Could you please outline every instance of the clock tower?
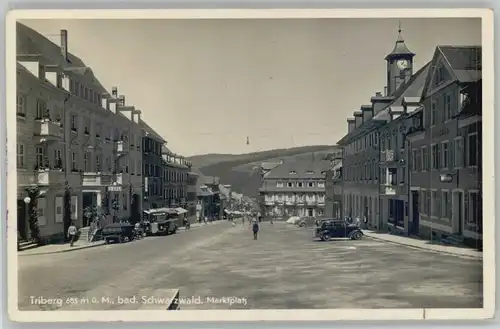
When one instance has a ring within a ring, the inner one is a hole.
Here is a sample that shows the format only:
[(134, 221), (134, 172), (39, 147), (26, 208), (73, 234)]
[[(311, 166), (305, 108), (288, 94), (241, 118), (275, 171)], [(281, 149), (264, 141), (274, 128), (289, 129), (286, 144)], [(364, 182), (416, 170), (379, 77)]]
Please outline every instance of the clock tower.
[(413, 57), (416, 55), (408, 49), (401, 34), (401, 26), (399, 26), (398, 35), (395, 46), (392, 52), (385, 57), (387, 64), (387, 92), (388, 96), (392, 95), (399, 87), (410, 79), (413, 73)]

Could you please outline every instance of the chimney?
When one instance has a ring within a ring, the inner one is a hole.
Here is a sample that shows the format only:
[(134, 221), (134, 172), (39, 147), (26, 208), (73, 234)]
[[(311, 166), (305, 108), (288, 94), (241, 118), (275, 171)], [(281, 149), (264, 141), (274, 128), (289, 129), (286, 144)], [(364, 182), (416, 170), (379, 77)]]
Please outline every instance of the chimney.
[(388, 92), (388, 87), (386, 86), (384, 86), (384, 96), (387, 96)]
[(361, 111), (355, 111), (354, 114), (355, 124), (355, 128), (357, 128), (362, 125), (363, 121), (363, 115)]
[(68, 49), (67, 30), (60, 30), (60, 39), (61, 37), (60, 44), (60, 49), (64, 59), (65, 59), (66, 62), (68, 62)]
[(120, 103), (121, 106), (125, 106), (125, 97), (124, 95), (120, 95), (119, 97)]
[[(387, 95), (382, 95), (382, 93), (378, 92), (377, 91), (373, 97), (371, 97), (372, 109), (372, 116), (375, 116), (393, 100), (393, 97), (387, 97)], [(387, 89), (387, 87), (384, 87), (385, 92)]]
[(364, 105), (362, 106), (361, 107), (362, 114), (363, 120), (363, 122), (366, 122), (370, 120), (373, 116), (373, 111), (372, 106)]
[(375, 95), (375, 97), (383, 97), (383, 96), (382, 92), (376, 92)]
[(353, 118), (349, 118), (348, 120), (347, 118), (348, 128), (348, 133), (350, 133), (354, 131), (355, 129), (355, 119)]
[(118, 94), (117, 89), (117, 87), (112, 87), (112, 93), (111, 93), (114, 98), (117, 98)]
[(135, 114), (136, 118), (136, 122), (139, 123), (140, 123), (141, 119), (141, 113), (143, 113), (139, 110), (136, 110)]

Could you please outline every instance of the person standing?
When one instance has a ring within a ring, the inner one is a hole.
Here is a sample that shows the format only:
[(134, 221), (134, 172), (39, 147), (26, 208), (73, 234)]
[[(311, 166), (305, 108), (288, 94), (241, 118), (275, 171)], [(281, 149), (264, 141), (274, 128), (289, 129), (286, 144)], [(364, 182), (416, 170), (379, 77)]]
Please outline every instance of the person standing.
[(252, 228), (254, 240), (257, 240), (259, 229), (259, 224), (257, 219), (255, 218), (254, 217), (253, 222)]
[(74, 243), (76, 240), (76, 236), (78, 231), (76, 227), (75, 222), (72, 222), (69, 228), (68, 229), (68, 237), (70, 241), (70, 247), (73, 247)]

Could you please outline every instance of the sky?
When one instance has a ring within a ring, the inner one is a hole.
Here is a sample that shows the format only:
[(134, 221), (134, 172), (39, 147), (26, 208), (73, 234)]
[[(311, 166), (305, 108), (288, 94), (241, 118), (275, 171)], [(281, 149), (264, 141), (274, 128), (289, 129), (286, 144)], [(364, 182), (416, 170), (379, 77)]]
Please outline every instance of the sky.
[[(169, 142), (167, 146), (174, 152), (187, 156), (210, 153), (231, 153), (235, 154), (308, 145), (333, 145), (347, 133), (347, 118), (363, 104), (370, 104), (370, 97), (378, 91), (382, 92), (386, 83), (386, 63), (383, 58), (393, 49), (398, 33), (399, 19), (301, 19), (143, 20), (26, 20), (20, 21), (59, 45), (59, 29), (68, 30), (68, 50), (82, 59), (106, 88), (117, 86), (119, 93), (126, 96), (127, 103), (141, 110), (145, 121)], [(402, 34), (409, 49), (415, 53), (414, 72), (431, 60), (436, 45), (481, 45), (481, 21), (476, 18), (421, 18), (417, 19), (401, 19)]]

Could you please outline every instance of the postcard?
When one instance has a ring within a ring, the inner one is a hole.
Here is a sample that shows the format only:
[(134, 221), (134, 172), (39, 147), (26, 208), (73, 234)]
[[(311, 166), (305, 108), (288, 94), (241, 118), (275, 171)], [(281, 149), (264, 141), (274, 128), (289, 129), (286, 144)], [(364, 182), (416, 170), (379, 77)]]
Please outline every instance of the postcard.
[(9, 314), (13, 322), (147, 321), (281, 321), (477, 319), (491, 318), (494, 312), (495, 244), (493, 148), (493, 15), (491, 9), (268, 10), (20, 10), (9, 12), (7, 23), (8, 249)]

